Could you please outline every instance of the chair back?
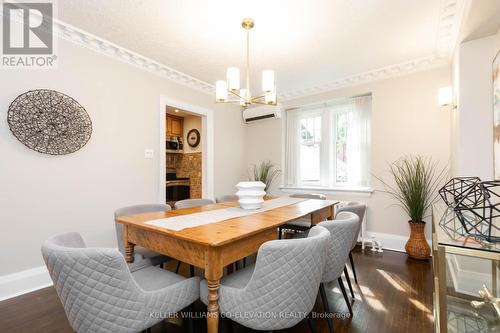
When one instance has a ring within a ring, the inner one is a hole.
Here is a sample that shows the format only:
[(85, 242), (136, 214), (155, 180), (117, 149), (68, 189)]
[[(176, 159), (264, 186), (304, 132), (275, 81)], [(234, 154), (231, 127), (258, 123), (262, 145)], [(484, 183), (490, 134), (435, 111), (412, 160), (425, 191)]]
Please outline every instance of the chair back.
[(336, 280), (341, 275), (347, 261), (353, 239), (355, 238), (355, 231), (357, 227), (359, 218), (356, 214), (349, 212), (341, 212), (337, 214), (336, 219), (322, 222), (317, 225), (325, 228), (330, 232), (331, 238), (329, 246), (326, 265), (322, 280), (322, 282), (330, 282)]
[(290, 197), (297, 198), (316, 199), (322, 200), (326, 200), (326, 196), (322, 194), (314, 193), (298, 193), (294, 194), (291, 194)]
[[(114, 214), (115, 219), (122, 216), (132, 215), (144, 213), (166, 211), (171, 211), (171, 206), (164, 204), (142, 204), (140, 205), (136, 205), (123, 207), (116, 210)], [(115, 227), (117, 239), (118, 247), (119, 251), (124, 255), (125, 255), (123, 239), (123, 224), (115, 222)]]
[(355, 214), (359, 217), (359, 221), (355, 231), (355, 237), (352, 244), (351, 245), (351, 250), (354, 248), (357, 242), (358, 238), (366, 211), (367, 207), (366, 204), (361, 203), (357, 202), (348, 202), (345, 206), (338, 208), (337, 213), (337, 214), (341, 212), (351, 212)]
[(240, 198), (236, 195), (224, 195), (215, 199), (217, 203), (230, 202), (237, 202), (239, 199)]
[(187, 199), (179, 201), (178, 201), (174, 204), (174, 208), (176, 209), (189, 208), (207, 205), (216, 203), (213, 200), (209, 199)]
[[(299, 239), (268, 241), (259, 248), (254, 271), (250, 280), (244, 289), (223, 288), (219, 291), (225, 294), (220, 296), (229, 301), (224, 303), (224, 307), (221, 306), (222, 311), (228, 313), (253, 313), (266, 314), (270, 317), (240, 318), (235, 315), (234, 320), (245, 326), (260, 330), (277, 330), (292, 327), (303, 319), (298, 314), (308, 314), (313, 308), (318, 292), (321, 279), (324, 269), (328, 246), (330, 242), (329, 232), (323, 227), (312, 227), (307, 238)], [(292, 316), (280, 316), (280, 314), (292, 314)]]
[(142, 294), (132, 276), (122, 255), (116, 249), (96, 248), (87, 248), (80, 234), (73, 232), (56, 236), (44, 242), (42, 246), (42, 254), (58, 295), (61, 301), (70, 324), (74, 331), (81, 333), (90, 332), (136, 332), (148, 327), (143, 323), (149, 321), (145, 312)]

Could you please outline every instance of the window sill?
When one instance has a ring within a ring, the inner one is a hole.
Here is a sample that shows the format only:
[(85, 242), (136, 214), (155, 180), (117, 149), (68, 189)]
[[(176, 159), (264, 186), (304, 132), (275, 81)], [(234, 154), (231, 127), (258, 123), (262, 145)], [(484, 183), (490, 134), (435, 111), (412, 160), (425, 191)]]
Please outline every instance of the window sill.
[(286, 186), (281, 186), (280, 190), (287, 193), (306, 192), (310, 192), (312, 191), (317, 193), (326, 194), (342, 194), (351, 195), (370, 196), (374, 191), (374, 189), (370, 187), (332, 187), (334, 188), (315, 186), (296, 186), (288, 185)]

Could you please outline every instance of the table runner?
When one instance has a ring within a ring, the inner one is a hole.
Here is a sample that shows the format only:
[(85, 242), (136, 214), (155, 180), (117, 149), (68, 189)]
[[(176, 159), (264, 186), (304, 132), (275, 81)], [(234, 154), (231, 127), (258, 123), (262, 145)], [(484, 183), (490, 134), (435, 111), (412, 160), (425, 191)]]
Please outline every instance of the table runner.
[(294, 204), (309, 199), (286, 197), (275, 198), (264, 202), (261, 209), (251, 210), (246, 210), (239, 207), (230, 207), (209, 211), (183, 215), (148, 221), (147, 224), (166, 229), (177, 231), (185, 229), (218, 222), (240, 217), (256, 214), (277, 208)]

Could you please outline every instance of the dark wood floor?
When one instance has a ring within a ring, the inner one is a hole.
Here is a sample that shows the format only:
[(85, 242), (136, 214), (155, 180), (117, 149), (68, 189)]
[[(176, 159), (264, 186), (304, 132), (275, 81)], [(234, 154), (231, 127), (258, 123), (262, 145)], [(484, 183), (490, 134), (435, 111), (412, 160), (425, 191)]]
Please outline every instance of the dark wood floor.
[[(432, 332), (432, 282), (430, 262), (416, 261), (401, 253), (386, 251), (382, 253), (375, 253), (368, 249), (363, 253), (360, 249), (356, 249), (354, 254), (360, 287), (354, 286), (356, 296), (353, 305), (354, 317), (347, 319), (334, 319), (335, 332)], [(54, 288), (50, 287), (11, 299), (0, 302), (0, 332), (12, 332), (19, 333), (28, 332), (45, 333), (72, 332)], [(330, 307), (340, 315), (348, 313), (345, 303), (335, 284), (329, 292)], [(168, 332), (186, 332), (181, 323), (165, 322), (153, 327), (153, 333)], [(308, 325), (304, 322), (291, 329), (284, 331), (288, 333), (309, 332)], [(325, 319), (316, 319), (318, 332), (328, 332)], [(206, 332), (204, 320), (195, 320), (195, 332)], [(252, 331), (235, 325), (234, 332), (250, 332)], [(221, 332), (228, 332), (229, 322), (222, 322)], [(315, 309), (319, 314), (322, 310), (321, 303), (317, 302)], [(197, 311), (203, 311), (202, 303), (195, 305)], [(186, 265), (182, 265), (185, 270), (183, 274), (189, 273)]]

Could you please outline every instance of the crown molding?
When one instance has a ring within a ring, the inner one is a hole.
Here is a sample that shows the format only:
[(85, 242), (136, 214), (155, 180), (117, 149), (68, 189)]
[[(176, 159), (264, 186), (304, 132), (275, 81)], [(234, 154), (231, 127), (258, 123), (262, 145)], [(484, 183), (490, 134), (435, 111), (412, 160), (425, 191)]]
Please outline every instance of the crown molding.
[(63, 39), (95, 51), (120, 61), (157, 75), (193, 89), (210, 95), (214, 93), (215, 89), (214, 85), (208, 83), (184, 73), (167, 66), (147, 57), (141, 55), (90, 33), (75, 27), (67, 23), (54, 19), (54, 32)]
[[(440, 0), (439, 19), (436, 38), (435, 53), (429, 56), (372, 70), (346, 77), (324, 84), (309, 87), (294, 91), (278, 93), (279, 100), (286, 101), (328, 91), (408, 74), (448, 65), (450, 64), (450, 58), (457, 44), (462, 22), (470, 6), (470, 0)], [(61, 38), (154, 74), (208, 95), (213, 95), (215, 90), (214, 85), (201, 80), (167, 66), (159, 62), (144, 56), (64, 22), (54, 19), (54, 30)]]
[(441, 0), (440, 2), (439, 17), (436, 40), (435, 52), (437, 56), (444, 57), (451, 57), (458, 43), (459, 36), (463, 21), (470, 8), (471, 0)]
[(350, 76), (321, 85), (319, 85), (291, 92), (279, 94), (280, 100), (285, 101), (322, 93), (348, 87), (391, 78), (432, 69), (449, 65), (450, 63), (449, 59), (445, 58), (440, 58), (433, 55), (428, 57), (418, 59), (385, 67)]

